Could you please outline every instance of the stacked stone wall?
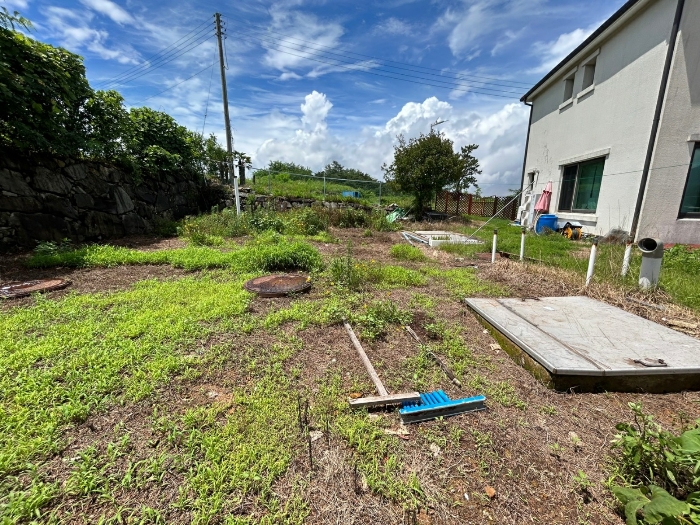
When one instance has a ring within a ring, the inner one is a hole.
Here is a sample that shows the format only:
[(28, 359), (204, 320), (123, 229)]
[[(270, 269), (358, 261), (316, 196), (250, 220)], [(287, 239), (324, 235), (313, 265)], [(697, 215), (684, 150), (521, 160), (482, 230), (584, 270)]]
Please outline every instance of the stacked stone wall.
[(167, 175), (161, 179), (137, 177), (128, 170), (98, 162), (72, 159), (40, 158), (29, 158), (3, 153), (0, 157), (0, 250), (34, 246), (40, 241), (60, 241), (67, 238), (75, 242), (86, 242), (153, 232), (159, 221), (174, 220), (204, 211), (221, 204), (226, 197), (226, 192), (201, 180), (193, 180), (184, 173)]

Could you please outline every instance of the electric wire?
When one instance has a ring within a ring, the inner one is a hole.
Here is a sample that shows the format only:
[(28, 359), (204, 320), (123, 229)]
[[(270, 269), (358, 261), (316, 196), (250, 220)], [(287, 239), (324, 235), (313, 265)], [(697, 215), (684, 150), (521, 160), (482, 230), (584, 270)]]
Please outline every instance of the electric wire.
[[(307, 49), (299, 49), (282, 44), (269, 38), (263, 37), (252, 36), (250, 37), (264, 43), (266, 39), (272, 42), (266, 45), (275, 46), (273, 49), (278, 52), (288, 54), (338, 67), (344, 67), (340, 64), (348, 64), (350, 69), (356, 70), (364, 72), (377, 71), (411, 79), (417, 79), (411, 81), (417, 83), (417, 80), (425, 80), (432, 84), (425, 84), (435, 87), (440, 87), (472, 92), (476, 89), (492, 92), (497, 92), (509, 94), (519, 98), (522, 92), (518, 91), (513, 91), (494, 88), (487, 86), (475, 85), (470, 89), (459, 89), (467, 87), (466, 82), (488, 84), (483, 81), (464, 81), (460, 83), (415, 75), (410, 75), (403, 73), (382, 69), (381, 66), (373, 69), (366, 69), (361, 63), (359, 64), (355, 61), (345, 61), (340, 59), (314, 53)], [(280, 48), (291, 49), (305, 55), (300, 55), (279, 49)], [(313, 59), (312, 56), (326, 59), (326, 61)], [(399, 80), (406, 80), (403, 78), (387, 77)], [(322, 53), (326, 53), (343, 56), (337, 53), (324, 52)], [(434, 83), (444, 84), (446, 85), (437, 85)], [(336, 62), (328, 62), (332, 60)]]
[(116, 82), (141, 70), (149, 67), (155, 61), (160, 60), (163, 56), (171, 53), (186, 44), (183, 40), (190, 40), (193, 33), (201, 34), (200, 33), (207, 28), (200, 29), (203, 25), (209, 23), (206, 21), (201, 23), (192, 30), (185, 34), (181, 38), (162, 49), (150, 56), (141, 63), (126, 70), (111, 79), (106, 79), (98, 84), (103, 85)]
[[(417, 70), (435, 71), (438, 75), (436, 76), (449, 77), (460, 80), (468, 80), (475, 78), (494, 81), (501, 83), (515, 84), (512, 86), (507, 86), (503, 85), (503, 87), (511, 87), (520, 88), (518, 87), (530, 88), (532, 83), (519, 82), (511, 80), (472, 74), (456, 73), (451, 75), (446, 74), (444, 70), (387, 59), (383, 59), (375, 56), (349, 51), (343, 51), (348, 54), (375, 60), (387, 63), (399, 64)], [(334, 47), (306, 40), (283, 33), (277, 33), (283, 35), (285, 39), (292, 40), (296, 40), (305, 44), (331, 49), (335, 49)], [(270, 28), (261, 25), (246, 21), (247, 29), (261, 33), (266, 33)], [(257, 27), (261, 29), (252, 29), (250, 26)], [(222, 14), (222, 16), (228, 17), (228, 15)], [(398, 70), (403, 68), (396, 67)]]
[(185, 47), (179, 48), (175, 51), (177, 54), (161, 57), (159, 60), (147, 65), (147, 67), (140, 71), (135, 72), (130, 75), (119, 80), (111, 82), (107, 87), (112, 88), (126, 84), (135, 80), (160, 68), (187, 53), (200, 46), (216, 35), (210, 34), (202, 34), (197, 36), (195, 40), (188, 42)]
[(204, 137), (204, 133), (208, 114), (208, 105), (210, 97), (211, 89), (213, 74), (214, 69), (213, 69), (215, 62), (213, 62), (211, 66), (211, 71), (207, 96), (207, 100), (206, 100), (204, 117), (202, 131), (202, 137)]

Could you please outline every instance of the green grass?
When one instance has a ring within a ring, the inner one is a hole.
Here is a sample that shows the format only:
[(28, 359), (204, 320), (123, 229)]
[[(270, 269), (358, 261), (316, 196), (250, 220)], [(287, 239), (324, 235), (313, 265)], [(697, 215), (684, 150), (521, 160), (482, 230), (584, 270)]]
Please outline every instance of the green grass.
[(488, 281), (480, 279), (472, 268), (465, 268), (441, 269), (429, 267), (423, 267), (421, 272), (443, 283), (451, 294), (460, 300), (466, 297), (475, 295), (502, 296), (506, 295), (506, 291), (501, 287)]
[[(700, 287), (696, 286), (696, 277), (700, 272), (700, 249), (690, 250), (683, 246), (678, 246), (666, 251), (660, 277), (659, 287), (670, 295), (673, 301), (681, 305), (700, 310)], [(537, 235), (529, 231), (526, 237), (525, 256), (574, 273), (582, 279), (586, 274), (588, 263), (587, 253), (590, 249), (591, 240), (571, 241), (558, 234)], [(630, 269), (626, 277), (620, 275), (625, 249), (625, 245), (599, 244), (594, 281), (610, 283), (630, 291), (638, 289), (638, 278), (641, 261), (641, 252), (633, 248)], [(484, 245), (442, 245), (440, 249), (453, 254), (469, 257), (476, 253), (491, 252), (494, 228), (498, 228), (498, 250), (516, 254), (520, 253), (521, 228), (509, 225), (508, 221), (495, 218), (475, 236), (484, 241)], [(464, 227), (460, 229), (462, 233), (471, 234), (478, 228), (472, 227)], [(485, 218), (471, 217), (482, 222)], [(573, 252), (579, 252), (575, 257)]]
[(0, 376), (0, 475), (5, 478), (0, 488), (0, 511), (6, 517), (24, 507), (32, 508), (26, 501), (41, 501), (50, 487), (35, 483), (28, 492), (17, 491), (18, 475), (32, 472), (31, 463), (62, 450), (62, 434), (65, 429), (86, 419), (88, 415), (119, 400), (132, 401), (147, 398), (161, 384), (174, 375), (186, 377), (195, 373), (193, 363), (198, 357), (184, 353), (184, 349), (217, 330), (219, 320), (241, 315), (248, 306), (250, 295), (241, 288), (246, 275), (234, 278), (223, 275), (218, 278), (210, 276), (169, 281), (142, 281), (127, 291), (110, 294), (71, 295), (56, 301), (37, 298), (34, 306), (0, 312), (0, 365), (4, 373)]
[(188, 270), (199, 270), (217, 268), (224, 268), (239, 272), (299, 270), (312, 271), (322, 268), (322, 259), (317, 250), (308, 244), (300, 241), (286, 242), (280, 238), (269, 243), (257, 241), (242, 247), (237, 246), (226, 251), (205, 247), (192, 246), (185, 248), (144, 252), (126, 248), (107, 245), (92, 245), (73, 250), (49, 254), (34, 254), (27, 261), (28, 267), (41, 268), (61, 266), (82, 268), (87, 267), (111, 267), (127, 265), (160, 264), (167, 264)]
[(427, 258), (419, 248), (406, 244), (398, 244), (391, 247), (390, 251), (390, 255), (394, 258), (399, 260), (415, 262), (423, 262), (427, 260)]

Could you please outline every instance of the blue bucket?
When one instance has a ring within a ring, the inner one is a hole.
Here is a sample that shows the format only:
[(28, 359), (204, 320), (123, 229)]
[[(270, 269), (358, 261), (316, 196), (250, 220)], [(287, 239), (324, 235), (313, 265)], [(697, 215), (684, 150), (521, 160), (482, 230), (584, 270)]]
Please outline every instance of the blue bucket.
[(556, 215), (547, 214), (549, 215), (541, 215), (536, 223), (535, 230), (537, 234), (545, 233), (546, 230), (556, 231), (558, 226), (558, 219)]

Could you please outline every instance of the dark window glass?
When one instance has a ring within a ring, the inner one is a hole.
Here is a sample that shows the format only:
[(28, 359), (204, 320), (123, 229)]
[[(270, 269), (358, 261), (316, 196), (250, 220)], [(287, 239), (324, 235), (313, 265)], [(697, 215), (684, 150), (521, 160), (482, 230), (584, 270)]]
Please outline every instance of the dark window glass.
[(700, 217), (700, 145), (696, 145), (691, 162), (683, 198), (681, 203), (680, 216)]
[(594, 161), (583, 163), (579, 166), (578, 175), (578, 183), (573, 208), (579, 210), (593, 211), (596, 209), (601, 183), (604, 164), (604, 159), (599, 159)]
[(580, 211), (591, 212), (596, 210), (603, 174), (605, 159), (601, 158), (579, 164), (570, 165), (565, 167), (562, 178), (562, 183), (559, 201), (559, 211)]
[(573, 165), (565, 167), (562, 179), (562, 183), (559, 202), (559, 210), (571, 210), (572, 203), (576, 182), (576, 177), (578, 169), (578, 165)]

